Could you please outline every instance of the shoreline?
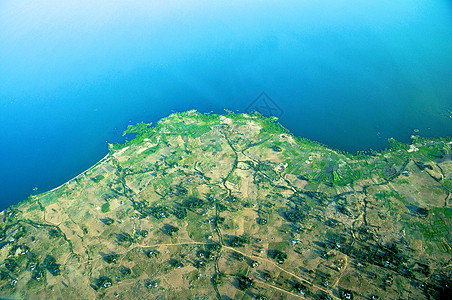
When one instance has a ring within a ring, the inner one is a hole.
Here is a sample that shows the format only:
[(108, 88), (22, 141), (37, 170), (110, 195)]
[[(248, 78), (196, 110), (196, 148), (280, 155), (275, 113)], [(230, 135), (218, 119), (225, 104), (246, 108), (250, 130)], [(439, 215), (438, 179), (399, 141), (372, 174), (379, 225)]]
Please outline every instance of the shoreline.
[[(105, 155), (105, 156), (92, 166), (89, 168), (85, 170), (79, 174), (62, 184), (61, 185), (41, 194), (40, 195), (43, 195), (56, 190), (68, 183), (84, 174), (104, 161), (110, 154), (110, 152)], [(35, 195), (38, 196), (40, 196), (39, 195)]]
[(33, 199), (38, 196), (43, 196), (58, 189), (62, 187), (68, 183), (83, 175), (90, 170), (100, 164), (110, 156), (111, 152), (109, 151), (105, 156), (93, 165), (72, 178), (66, 181), (60, 185), (52, 189), (37, 195), (33, 195), (32, 198)]
[(27, 198), (15, 204), (10, 205), (1, 211), (0, 212), (0, 216), (4, 214), (8, 209), (17, 207), (26, 202), (34, 199), (39, 196), (44, 196), (51, 192), (52, 192), (62, 187), (73, 180), (74, 180), (100, 164), (109, 157), (112, 154), (109, 150), (108, 153), (102, 158), (93, 165), (72, 178), (66, 181), (60, 185), (52, 189), (36, 195), (31, 195), (31, 199)]

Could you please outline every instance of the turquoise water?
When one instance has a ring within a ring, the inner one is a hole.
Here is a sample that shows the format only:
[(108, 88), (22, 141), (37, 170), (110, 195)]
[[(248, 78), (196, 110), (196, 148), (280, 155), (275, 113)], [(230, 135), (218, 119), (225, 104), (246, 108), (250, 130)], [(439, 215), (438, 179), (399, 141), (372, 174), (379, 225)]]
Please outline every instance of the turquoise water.
[(264, 91), (282, 111), (281, 122), (294, 133), (348, 151), (385, 148), (388, 136), (407, 142), (414, 129), (424, 136), (451, 135), (452, 128), (452, 3), (447, 0), (354, 1), (350, 0), (286, 1), (164, 1), (2, 0), (0, 4), (0, 169), (0, 209), (26, 198), (35, 186), (41, 192), (59, 185), (95, 163), (108, 152), (105, 141), (119, 141), (127, 124), (143, 121), (154, 122), (172, 112), (195, 108), (203, 112), (222, 112), (224, 108), (242, 112)]

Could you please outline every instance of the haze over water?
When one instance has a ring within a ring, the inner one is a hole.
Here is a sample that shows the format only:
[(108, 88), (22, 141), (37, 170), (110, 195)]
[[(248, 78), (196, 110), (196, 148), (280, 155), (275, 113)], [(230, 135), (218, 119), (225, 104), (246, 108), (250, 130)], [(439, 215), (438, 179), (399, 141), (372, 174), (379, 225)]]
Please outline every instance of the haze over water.
[(91, 166), (107, 153), (106, 141), (117, 142), (128, 124), (140, 122), (154, 122), (174, 111), (183, 111), (194, 108), (202, 112), (243, 111), (264, 90), (283, 111), (281, 122), (295, 134), (347, 151), (384, 148), (390, 136), (408, 143), (414, 128), (423, 136), (443, 136), (452, 134), (452, 3), (447, 0), (353, 1), (349, 0), (299, 1), (171, 1), (2, 0), (0, 8), (0, 210), (25, 199), (36, 186), (40, 192), (56, 187)]

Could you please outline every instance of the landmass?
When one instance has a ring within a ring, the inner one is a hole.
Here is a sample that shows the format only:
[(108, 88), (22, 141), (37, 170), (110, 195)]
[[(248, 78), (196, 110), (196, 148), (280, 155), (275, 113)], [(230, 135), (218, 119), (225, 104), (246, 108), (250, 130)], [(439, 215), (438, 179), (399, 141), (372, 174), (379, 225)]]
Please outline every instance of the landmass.
[(414, 136), (410, 145), (390, 140), (390, 147), (384, 151), (349, 154), (293, 135), (273, 118), (265, 118), (258, 114), (205, 114), (190, 111), (171, 115), (154, 125), (142, 123), (129, 127), (126, 132), (136, 137), (122, 145), (111, 145), (107, 156), (87, 171), (54, 190), (35, 196), (0, 213), (0, 296), (17, 299), (92, 299), (97, 298), (142, 299), (447, 299), (451, 297), (452, 219), (451, 196), (452, 186), (451, 137), (433, 139)]

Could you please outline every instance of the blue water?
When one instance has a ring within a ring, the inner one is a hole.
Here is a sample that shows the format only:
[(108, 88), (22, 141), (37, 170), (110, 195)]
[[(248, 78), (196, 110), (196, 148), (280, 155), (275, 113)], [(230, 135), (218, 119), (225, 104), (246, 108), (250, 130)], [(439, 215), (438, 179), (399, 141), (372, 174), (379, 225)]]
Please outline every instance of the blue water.
[(0, 210), (25, 198), (37, 187), (40, 192), (56, 187), (92, 165), (107, 153), (106, 141), (119, 141), (127, 124), (143, 121), (154, 122), (174, 111), (182, 111), (194, 108), (203, 112), (222, 112), (224, 108), (243, 112), (253, 100), (264, 91), (282, 111), (281, 122), (296, 134), (348, 151), (384, 148), (388, 137), (394, 137), (407, 143), (415, 128), (424, 136), (451, 135), (452, 128), (452, 3), (447, 0), (354, 1), (350, 0), (299, 1), (175, 1), (1, 0), (0, 9)]

